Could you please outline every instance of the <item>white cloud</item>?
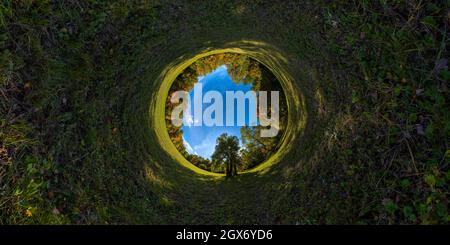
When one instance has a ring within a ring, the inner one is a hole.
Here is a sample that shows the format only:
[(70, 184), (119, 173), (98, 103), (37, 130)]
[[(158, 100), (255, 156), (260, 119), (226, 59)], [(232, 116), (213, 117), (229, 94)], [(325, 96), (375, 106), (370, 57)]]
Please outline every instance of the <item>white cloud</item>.
[(183, 136), (183, 145), (185, 146), (186, 150), (189, 154), (193, 154), (198, 155), (197, 153), (192, 147), (184, 138)]
[(191, 114), (186, 113), (185, 117), (184, 118), (184, 125), (190, 127), (192, 126), (194, 122), (193, 118)]
[(213, 153), (215, 149), (215, 141), (217, 137), (212, 137), (212, 134), (208, 134), (202, 141), (200, 144), (194, 146), (193, 149), (200, 154), (196, 154), (206, 158), (210, 158)]
[(205, 140), (207, 139), (203, 140), (201, 144), (194, 146), (194, 149), (198, 151), (210, 148), (211, 147), (211, 143), (207, 140)]

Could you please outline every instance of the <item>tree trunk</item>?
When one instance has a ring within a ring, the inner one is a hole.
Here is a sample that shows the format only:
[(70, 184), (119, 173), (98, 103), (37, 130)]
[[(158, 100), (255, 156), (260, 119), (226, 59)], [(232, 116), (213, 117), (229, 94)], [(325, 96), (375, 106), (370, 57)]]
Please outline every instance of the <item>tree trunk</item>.
[(232, 176), (231, 165), (230, 161), (227, 161), (226, 166), (226, 177), (230, 177)]

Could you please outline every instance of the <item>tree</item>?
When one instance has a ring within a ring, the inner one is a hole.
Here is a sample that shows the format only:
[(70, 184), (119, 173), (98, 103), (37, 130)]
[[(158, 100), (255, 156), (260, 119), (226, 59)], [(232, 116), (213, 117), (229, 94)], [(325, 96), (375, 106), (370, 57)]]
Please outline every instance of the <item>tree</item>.
[(208, 171), (212, 171), (212, 164), (210, 160), (194, 154), (191, 154), (187, 153), (186, 158), (186, 159), (194, 165), (198, 167)]
[[(250, 169), (267, 160), (271, 155), (277, 151), (281, 139), (286, 126), (287, 116), (287, 107), (284, 92), (280, 84), (272, 73), (267, 69), (260, 69), (254, 71), (256, 77), (260, 76), (260, 83), (259, 83), (261, 91), (279, 91), (281, 100), (279, 102), (280, 118), (279, 133), (274, 137), (261, 137), (261, 129), (267, 128), (260, 125), (252, 127), (248, 126), (243, 127), (240, 129), (243, 146), (241, 153), (241, 169)], [(269, 109), (268, 116), (272, 115)], [(270, 108), (270, 102), (267, 107)]]
[(260, 132), (263, 126), (259, 126), (253, 127), (245, 126), (240, 129), (241, 134), (242, 142), (244, 146), (242, 150), (241, 149), (242, 167), (246, 169), (252, 168), (266, 160), (270, 155), (274, 152), (278, 142), (278, 137), (261, 137)]
[(237, 175), (237, 166), (240, 161), (240, 157), (239, 152), (240, 148), (239, 143), (239, 139), (235, 136), (229, 136), (225, 133), (218, 137), (216, 141), (215, 151), (212, 156), (212, 160), (214, 163), (225, 164), (226, 166), (226, 176), (229, 177)]

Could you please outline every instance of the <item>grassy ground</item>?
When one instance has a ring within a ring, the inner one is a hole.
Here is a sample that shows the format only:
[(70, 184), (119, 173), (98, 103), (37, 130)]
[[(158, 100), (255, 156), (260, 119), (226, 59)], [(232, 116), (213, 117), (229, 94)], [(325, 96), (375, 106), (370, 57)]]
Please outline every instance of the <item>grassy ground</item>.
[[(278, 2), (260, 1), (58, 1), (7, 1), (0, 2), (0, 223), (144, 223), (155, 224), (178, 223), (275, 224), (346, 223), (379, 224), (449, 223), (450, 133), (448, 50), (449, 1), (352, 1), (344, 4), (332, 1)], [(184, 166), (171, 145), (164, 143), (164, 130), (157, 114), (163, 113), (158, 101), (165, 101), (166, 76), (197, 55), (216, 50), (231, 48), (243, 50), (268, 64), (285, 83), (290, 111), (289, 131), (284, 147), (269, 166), (233, 179), (204, 175)]]

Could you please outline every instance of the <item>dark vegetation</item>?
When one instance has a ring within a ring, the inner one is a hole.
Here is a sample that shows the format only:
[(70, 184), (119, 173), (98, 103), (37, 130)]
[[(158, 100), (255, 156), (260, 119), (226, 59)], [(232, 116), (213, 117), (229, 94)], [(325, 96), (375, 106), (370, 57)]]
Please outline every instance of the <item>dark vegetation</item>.
[[(165, 224), (169, 223), (284, 224), (336, 223), (353, 224), (449, 224), (450, 145), (450, 123), (448, 51), (450, 17), (448, 1), (282, 1), (75, 1), (21, 1), (5, 0), (0, 2), (0, 224), (56, 223), (136, 223)], [(312, 122), (302, 137), (276, 165), (261, 174), (246, 174), (230, 180), (203, 177), (182, 168), (165, 155), (148, 126), (148, 104), (157, 85), (152, 85), (164, 66), (184, 55), (194, 55), (203, 48), (222, 44), (218, 40), (230, 42), (241, 40), (256, 40), (274, 45), (288, 54), (287, 62), (306, 92)], [(321, 90), (322, 105), (313, 95)]]

